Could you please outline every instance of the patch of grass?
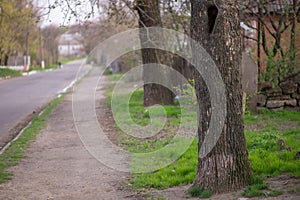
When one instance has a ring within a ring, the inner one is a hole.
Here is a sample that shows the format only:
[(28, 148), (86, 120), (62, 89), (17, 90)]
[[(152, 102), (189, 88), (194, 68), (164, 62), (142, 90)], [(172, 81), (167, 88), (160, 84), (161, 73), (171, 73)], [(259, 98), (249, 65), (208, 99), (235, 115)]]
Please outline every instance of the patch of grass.
[(62, 59), (61, 62), (62, 64), (66, 64), (66, 63), (78, 60), (81, 60), (85, 58), (86, 57), (73, 57), (75, 58), (70, 58)]
[(264, 183), (263, 179), (260, 178), (256, 176), (257, 177), (252, 177), (250, 181), (250, 185), (244, 189), (242, 195), (246, 197), (251, 197), (260, 196), (264, 195), (264, 192), (261, 190), (264, 190), (269, 189), (269, 185)]
[[(280, 174), (287, 172), (295, 176), (300, 176), (300, 161), (294, 158), (295, 152), (300, 149), (300, 113), (296, 112), (282, 111), (264, 111), (258, 115), (248, 115), (243, 117), (247, 128), (245, 132), (249, 156), (255, 176), (251, 180), (251, 185), (245, 191), (245, 195), (252, 196), (263, 195), (262, 189), (267, 187), (261, 177)], [(164, 188), (183, 185), (192, 183), (196, 174), (197, 162), (197, 140), (195, 140), (186, 152), (175, 162), (169, 166), (152, 173), (138, 174), (134, 175), (130, 182), (137, 188)], [(137, 140), (132, 137), (128, 137), (120, 133), (118, 140), (122, 147), (132, 152), (147, 152), (156, 150), (161, 148), (169, 143), (172, 134), (165, 138), (158, 138), (147, 140)], [(143, 90), (136, 90), (131, 97), (129, 104), (130, 116), (135, 123), (144, 126), (150, 124), (149, 111), (143, 107)], [(168, 119), (164, 130), (168, 132), (176, 132), (178, 126), (181, 122), (180, 118), (183, 113), (178, 104), (170, 106), (164, 106)], [(286, 146), (284, 150), (280, 151), (279, 139), (284, 139)], [(108, 104), (110, 105), (111, 86), (107, 89), (108, 99)], [(118, 77), (116, 76), (111, 79), (115, 81)], [(256, 127), (257, 123), (261, 126)], [(289, 146), (291, 150), (287, 150)]]
[[(124, 75), (122, 74), (110, 74), (112, 75), (108, 76), (109, 81), (116, 81), (120, 80), (120, 78)], [(105, 72), (103, 73), (107, 73), (109, 72)]]
[[(155, 111), (155, 107), (149, 108), (144, 108), (143, 103), (143, 90), (136, 90), (132, 95), (129, 102), (129, 110), (132, 120), (137, 124), (144, 126), (149, 124), (150, 122), (150, 112), (155, 116), (164, 115), (159, 110)], [(176, 118), (181, 115), (181, 110), (179, 106), (175, 105), (164, 105), (162, 106), (166, 113), (166, 117), (171, 118)]]
[(32, 71), (42, 71), (52, 69), (57, 69), (58, 68), (58, 64), (53, 64), (45, 66), (45, 68), (41, 68), (40, 66), (32, 66), (29, 68), (29, 72)]
[(175, 186), (185, 185), (193, 182), (196, 173), (197, 159), (197, 152), (197, 141), (195, 140), (186, 152), (174, 163), (153, 173), (138, 174), (134, 176), (134, 178), (130, 180), (131, 184), (138, 188), (145, 187), (161, 188), (165, 188)]
[(32, 124), (27, 128), (19, 138), (19, 139), (13, 142), (12, 143), (0, 156), (0, 183), (3, 183), (11, 178), (13, 174), (10, 172), (8, 172), (8, 169), (13, 166), (17, 165), (21, 159), (25, 156), (24, 154), (24, 150), (28, 147), (31, 141), (35, 140), (36, 136), (40, 130), (44, 127), (46, 123), (46, 119), (50, 114), (55, 107), (56, 107), (63, 97), (56, 99), (49, 104), (42, 114), (42, 115), (34, 117), (32, 120)]
[(261, 177), (257, 176), (253, 175), (255, 176), (251, 176), (250, 179), (250, 185), (263, 184), (264, 183), (264, 179)]
[[(262, 192), (258, 191), (257, 185), (263, 185), (263, 179), (258, 177), (261, 176), (277, 175), (285, 172), (289, 172), (296, 176), (300, 176), (300, 161), (294, 158), (295, 152), (296, 150), (300, 149), (300, 129), (293, 127), (289, 130), (281, 132), (274, 128), (274, 124), (270, 123), (267, 127), (262, 129), (253, 131), (251, 130), (246, 130), (245, 132), (249, 154), (249, 158), (251, 162), (256, 177), (251, 179), (252, 186), (246, 191), (246, 195), (250, 196), (255, 195), (262, 195)], [(197, 159), (197, 141), (195, 141), (189, 149), (180, 159), (171, 165), (154, 173), (135, 175), (131, 182), (135, 187), (146, 187), (163, 188), (192, 183), (196, 173)], [(277, 119), (283, 123), (289, 119), (300, 120), (300, 113), (290, 113), (286, 111), (282, 112)], [(292, 147), (292, 151), (284, 150), (280, 152), (280, 146), (278, 141), (280, 138), (284, 139), (286, 145)], [(264, 114), (257, 116), (258, 121), (259, 120), (269, 119), (271, 115), (273, 120), (277, 115), (269, 112), (264, 117)], [(185, 172), (187, 175), (185, 178)]]
[(209, 198), (212, 196), (212, 192), (208, 190), (205, 190), (198, 186), (193, 186), (195, 187), (191, 187), (188, 191), (189, 196), (194, 197)]
[[(45, 68), (41, 68), (41, 66), (30, 66), (29, 72), (30, 71), (42, 71), (52, 69), (58, 69), (58, 63), (53, 63), (55, 64), (46, 65)], [(66, 64), (70, 62), (83, 59), (82, 57), (78, 58), (69, 58), (61, 60), (61, 64)]]
[(245, 187), (247, 188), (243, 191), (242, 195), (246, 197), (250, 197), (261, 196), (265, 195), (263, 194), (265, 193), (256, 187), (255, 186), (257, 185), (253, 185), (251, 186)]
[[(249, 159), (252, 165), (255, 174), (262, 175), (278, 175), (284, 172), (288, 172), (295, 176), (300, 176), (300, 160), (295, 159), (296, 150), (300, 149), (300, 129), (296, 129), (294, 130), (289, 130), (282, 132), (274, 134), (274, 133), (263, 130), (257, 132), (251, 131), (246, 131), (246, 136), (247, 144), (249, 155)], [(284, 150), (280, 151), (280, 145), (278, 141), (280, 138), (285, 142), (286, 146)], [(287, 150), (290, 146), (291, 150)]]
[(283, 191), (279, 190), (272, 190), (272, 191), (268, 193), (268, 196), (274, 197), (279, 196), (283, 194)]
[(137, 139), (138, 138), (130, 137), (125, 134), (120, 134), (118, 138), (119, 143), (124, 146), (122, 147), (130, 152), (137, 153), (145, 153), (150, 152), (155, 150), (160, 149), (169, 143), (171, 139), (168, 138), (160, 140), (153, 138), (155, 139), (147, 139), (142, 141)]
[(10, 69), (0, 68), (0, 77), (5, 77), (3, 78), (8, 77), (14, 77), (21, 76), (21, 72), (19, 71)]
[(257, 115), (249, 115), (244, 117), (244, 120), (249, 122), (250, 121), (254, 121), (252, 122), (263, 120), (267, 120), (277, 118), (277, 119), (281, 119), (285, 121), (290, 120), (299, 120), (299, 112), (294, 111), (280, 110), (275, 111), (267, 110), (263, 110), (259, 112), (261, 113)]

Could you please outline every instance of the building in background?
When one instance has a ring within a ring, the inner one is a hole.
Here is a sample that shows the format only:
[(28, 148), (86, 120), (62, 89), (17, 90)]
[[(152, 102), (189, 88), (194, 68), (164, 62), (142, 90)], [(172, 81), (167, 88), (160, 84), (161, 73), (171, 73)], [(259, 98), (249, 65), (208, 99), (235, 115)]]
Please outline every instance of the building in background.
[(61, 58), (80, 57), (84, 56), (84, 48), (81, 42), (79, 41), (82, 41), (82, 35), (77, 32), (67, 31), (67, 32), (61, 35), (58, 41), (59, 41), (58, 47), (58, 51)]

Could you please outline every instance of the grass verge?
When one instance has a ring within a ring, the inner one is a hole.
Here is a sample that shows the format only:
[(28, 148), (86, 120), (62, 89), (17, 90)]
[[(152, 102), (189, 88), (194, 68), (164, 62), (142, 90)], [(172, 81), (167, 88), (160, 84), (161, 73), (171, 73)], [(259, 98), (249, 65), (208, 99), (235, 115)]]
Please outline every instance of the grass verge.
[(0, 183), (3, 183), (11, 178), (13, 174), (7, 170), (9, 169), (9, 168), (18, 164), (23, 157), (25, 156), (24, 151), (29, 145), (31, 141), (35, 140), (36, 136), (42, 129), (46, 124), (46, 120), (47, 118), (51, 113), (53, 109), (57, 106), (64, 96), (61, 97), (56, 99), (51, 102), (40, 116), (37, 116), (32, 119), (32, 123), (23, 133), (19, 138), (19, 139), (13, 142), (12, 143), (0, 156)]
[[(40, 66), (31, 66), (29, 70), (30, 71), (42, 71), (52, 69), (58, 69), (58, 64), (53, 64), (45, 66), (45, 68), (41, 68)], [(84, 58), (68, 58), (70, 59), (65, 59), (61, 60), (62, 65), (63, 64), (66, 64), (70, 62), (83, 59)]]
[(2, 78), (9, 77), (14, 77), (21, 76), (21, 72), (19, 71), (14, 70), (10, 69), (1, 68), (0, 71), (0, 77), (4, 77)]
[[(248, 115), (244, 117), (245, 125), (245, 133), (249, 155), (249, 158), (253, 168), (254, 176), (258, 176), (263, 179), (267, 176), (275, 176), (283, 173), (287, 173), (300, 178), (300, 160), (295, 158), (295, 154), (300, 148), (300, 112), (292, 112), (284, 111), (265, 111), (258, 115)], [(159, 189), (176, 186), (185, 185), (193, 182), (196, 173), (197, 161), (197, 140), (195, 140), (186, 152), (175, 162), (169, 166), (152, 173), (138, 174), (133, 176), (130, 182), (134, 188), (157, 188)], [(119, 130), (117, 138), (119, 144), (126, 149), (132, 152), (149, 152), (160, 148), (166, 144), (174, 134), (168, 135), (171, 132), (176, 132), (180, 122), (179, 118), (181, 113), (177, 105), (165, 107), (168, 118), (167, 124), (164, 128), (165, 134), (171, 137), (154, 138), (147, 140), (140, 140), (127, 136)], [(143, 126), (150, 124), (149, 116), (143, 106), (143, 95), (141, 90), (137, 90), (131, 98), (129, 105), (130, 115), (134, 122)], [(265, 183), (255, 183), (245, 189), (245, 196), (261, 195), (263, 190), (268, 187)], [(107, 78), (111, 81), (118, 80), (119, 76), (114, 76)], [(111, 91), (112, 87), (108, 87), (108, 98), (110, 103)], [(279, 191), (270, 191), (270, 195), (280, 195)], [(284, 141), (284, 146), (282, 147), (279, 141)]]
[(42, 71), (52, 69), (57, 69), (58, 67), (58, 65), (56, 64), (53, 64), (45, 66), (45, 68), (42, 68), (38, 66), (31, 66), (29, 70), (29, 72), (32, 71)]

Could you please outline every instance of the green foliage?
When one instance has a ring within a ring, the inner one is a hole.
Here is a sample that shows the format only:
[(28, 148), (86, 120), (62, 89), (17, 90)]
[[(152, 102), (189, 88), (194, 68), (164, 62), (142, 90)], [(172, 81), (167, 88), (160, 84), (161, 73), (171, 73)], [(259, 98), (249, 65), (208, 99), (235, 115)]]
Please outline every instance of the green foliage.
[(19, 139), (13, 142), (12, 143), (0, 156), (0, 183), (3, 183), (11, 178), (13, 174), (7, 170), (9, 169), (9, 168), (18, 164), (20, 160), (24, 157), (24, 150), (27, 148), (31, 141), (35, 140), (36, 136), (40, 130), (44, 127), (46, 123), (46, 119), (50, 114), (52, 110), (56, 107), (63, 97), (56, 99), (50, 103), (41, 116), (34, 117), (32, 120), (32, 124), (27, 128), (19, 138)]
[(182, 102), (183, 100), (186, 104), (195, 106), (197, 105), (195, 89), (194, 84), (195, 86), (194, 80), (189, 80), (189, 84), (185, 84), (181, 87), (176, 87), (174, 88), (177, 94), (179, 94)]
[(260, 75), (260, 80), (263, 81), (269, 81), (273, 83), (275, 87), (276, 86), (288, 75), (292, 73), (297, 72), (298, 69), (296, 68), (294, 63), (298, 62), (300, 59), (299, 57), (291, 61), (291, 58), (294, 53), (295, 50), (286, 49), (284, 53), (284, 54), (281, 55), (277, 54), (277, 56), (274, 56), (273, 51), (270, 51), (268, 56), (267, 57), (267, 66), (264, 75)]
[(212, 196), (212, 192), (208, 190), (205, 190), (198, 186), (193, 186), (195, 187), (191, 187), (188, 191), (188, 194), (192, 197), (210, 198)]
[[(8, 57), (16, 55), (17, 51), (21, 52), (25, 54), (26, 50), (26, 36), (27, 31), (31, 31), (28, 36), (28, 40), (30, 45), (29, 53), (34, 60), (38, 50), (38, 28), (35, 17), (37, 13), (32, 3), (27, 0), (21, 4), (16, 1), (4, 0), (0, 2), (0, 6), (1, 10), (0, 15), (0, 39), (0, 60), (1, 64), (5, 64), (4, 62)], [(26, 3), (29, 6), (25, 7)]]
[(21, 76), (21, 72), (19, 71), (8, 69), (0, 69), (0, 77), (14, 77)]

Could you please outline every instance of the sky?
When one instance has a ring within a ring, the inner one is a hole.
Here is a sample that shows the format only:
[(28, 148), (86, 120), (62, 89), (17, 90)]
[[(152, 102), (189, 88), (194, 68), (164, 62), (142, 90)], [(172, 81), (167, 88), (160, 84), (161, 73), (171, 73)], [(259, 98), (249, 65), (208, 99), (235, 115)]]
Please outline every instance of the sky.
[[(65, 0), (58, 0), (58, 1), (60, 5), (53, 8), (49, 11), (48, 7), (50, 2), (50, 6), (54, 4), (55, 0), (36, 0), (35, 3), (37, 7), (41, 9), (43, 14), (41, 25), (42, 27), (53, 24), (60, 26), (66, 26), (71, 24), (75, 24), (78, 20), (83, 21), (84, 21), (88, 14), (89, 13), (90, 13), (92, 9), (90, 5), (87, 0), (84, 0), (80, 1), (81, 5), (76, 6), (76, 12), (78, 12), (80, 16), (76, 17), (75, 16), (71, 14), (70, 10), (67, 5)], [(92, 17), (89, 19), (96, 19), (99, 15), (98, 10), (96, 6), (94, 6), (94, 13)], [(68, 0), (71, 1), (75, 1), (73, 0)]]

